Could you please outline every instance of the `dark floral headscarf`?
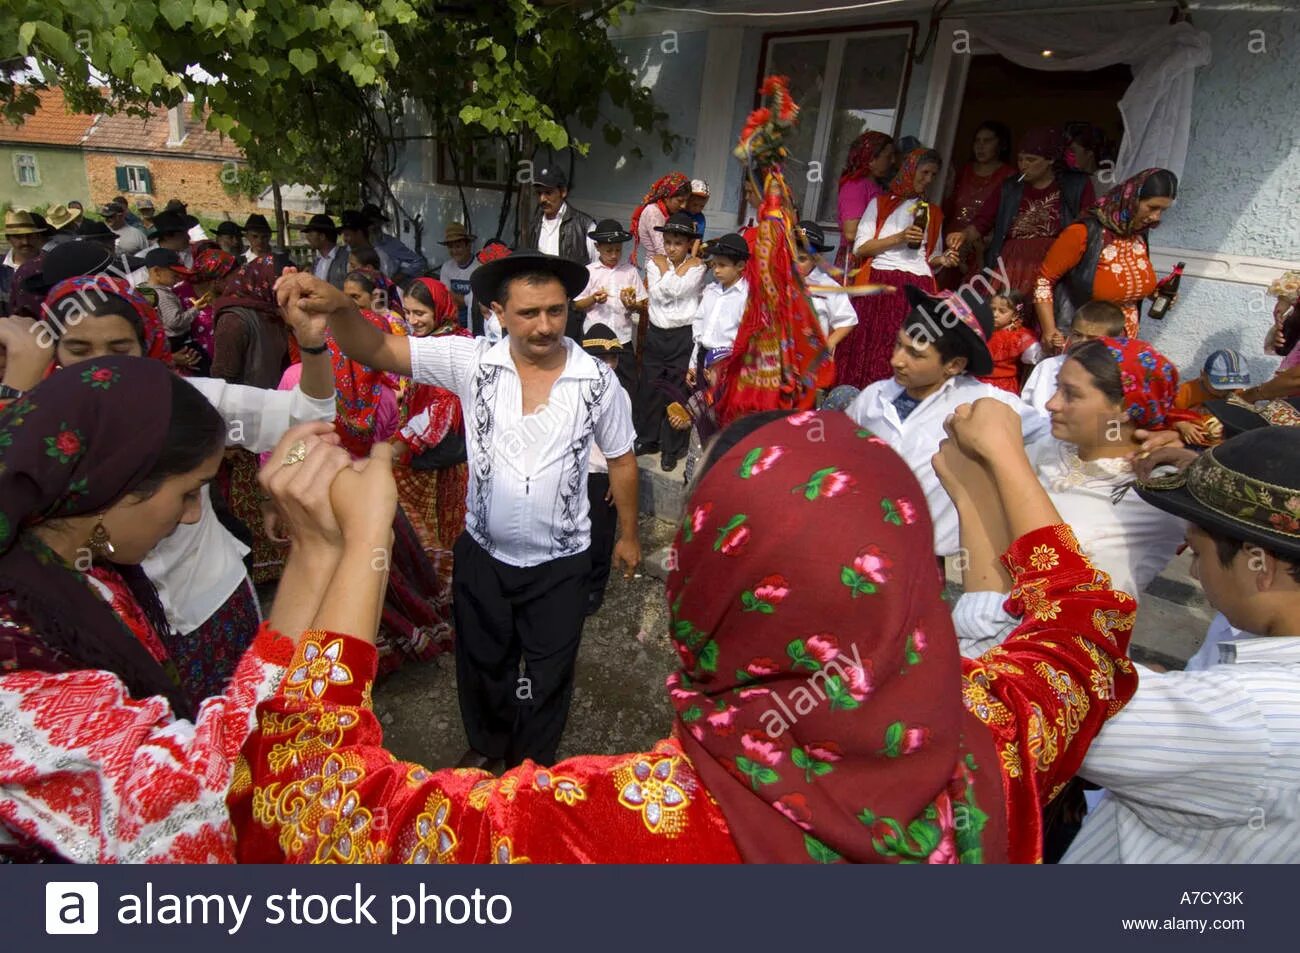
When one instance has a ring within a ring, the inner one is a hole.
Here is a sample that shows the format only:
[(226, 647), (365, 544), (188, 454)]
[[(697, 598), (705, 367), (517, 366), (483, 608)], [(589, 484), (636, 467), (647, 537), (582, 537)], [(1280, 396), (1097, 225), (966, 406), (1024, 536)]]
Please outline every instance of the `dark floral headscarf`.
[[(700, 481), (670, 555), (674, 565), (668, 581), (672, 633), (682, 666), (667, 682), (683, 746), (721, 810), (746, 862), (894, 862), (916, 860), (973, 862), (1006, 854), (1005, 812), (991, 735), (962, 707), (960, 658), (933, 557), (932, 531), (921, 488), (899, 455), (840, 413), (803, 412), (766, 424), (721, 457)], [(955, 825), (955, 814), (979, 820)], [(901, 824), (902, 839), (887, 834)]]
[(221, 295), (213, 304), (214, 316), (227, 308), (239, 307), (248, 308), (278, 318), (282, 318), (273, 289), (281, 271), (275, 255), (269, 254), (247, 262), (232, 273), (227, 280)]
[(885, 133), (869, 130), (860, 135), (851, 146), (840, 179), (841, 185), (849, 181), (871, 177), (869, 166), (888, 145), (892, 144), (893, 138)]
[(64, 325), (80, 320), (93, 304), (100, 302), (107, 296), (119, 297), (130, 306), (139, 318), (141, 325), (143, 354), (174, 370), (175, 366), (165, 329), (155, 308), (124, 280), (103, 274), (68, 278), (53, 287), (45, 298), (45, 309)]
[[(1127, 179), (1109, 191), (1090, 208), (1087, 213), (1101, 223), (1106, 229), (1123, 237), (1129, 237), (1136, 233), (1133, 223), (1136, 217), (1142, 189), (1149, 178), (1162, 170), (1158, 168), (1149, 168)], [(1158, 222), (1142, 228), (1142, 233), (1156, 226)]]
[(632, 215), (630, 231), (633, 237), (633, 248), (630, 260), (635, 262), (639, 238), (638, 226), (645, 209), (653, 204), (658, 206), (663, 213), (667, 216), (666, 200), (684, 190), (690, 191), (690, 178), (681, 172), (673, 172), (663, 176), (654, 182)]
[[(180, 718), (192, 715), (192, 701), (106, 603), (95, 594), (80, 573), (24, 530), (43, 521), (104, 512), (137, 485), (153, 469), (170, 427), (172, 373), (155, 359), (115, 357), (87, 361), (53, 375), (0, 412), (0, 607), (18, 612), (17, 625), (0, 629), (0, 660), (5, 666), (55, 672), (83, 668), (107, 669), (121, 677), (135, 698), (166, 694)], [(119, 567), (150, 617), (165, 626), (161, 608), (138, 567)]]

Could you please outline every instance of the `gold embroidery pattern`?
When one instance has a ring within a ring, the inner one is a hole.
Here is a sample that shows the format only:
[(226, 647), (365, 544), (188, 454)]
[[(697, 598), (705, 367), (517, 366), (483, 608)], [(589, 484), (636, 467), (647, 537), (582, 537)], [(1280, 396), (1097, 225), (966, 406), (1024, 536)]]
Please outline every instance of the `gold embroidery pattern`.
[(306, 758), (339, 749), (346, 732), (361, 723), (358, 709), (350, 707), (326, 708), (317, 706), (309, 711), (282, 716), (272, 712), (266, 714), (262, 721), (264, 736), (293, 735), (286, 740), (273, 745), (267, 756), (269, 765), (274, 772), (283, 772), (288, 766), (301, 764)]
[(1060, 561), (1059, 556), (1054, 548), (1046, 545), (1036, 545), (1029, 558), (1030, 564), (1035, 571), (1047, 571), (1057, 567)]
[(328, 687), (332, 685), (348, 685), (354, 681), (350, 668), (337, 662), (343, 650), (343, 641), (340, 637), (323, 646), (317, 639), (307, 638), (298, 647), (283, 686), (284, 695), (293, 699), (304, 700), (307, 695), (314, 701), (319, 701)]
[(517, 774), (510, 774), (502, 778), (487, 777), (473, 785), (468, 796), (468, 803), (474, 810), (483, 811), (494, 794), (500, 794), (509, 802), (513, 802), (516, 794), (519, 780)]
[(278, 783), (255, 789), (252, 803), (254, 819), (267, 826), (279, 826), (279, 845), (286, 854), (299, 855), (310, 845), (315, 844), (315, 862), (329, 862), (336, 858), (349, 862), (369, 862), (376, 850), (361, 837), (369, 831), (372, 818), (370, 812), (360, 805), (359, 797), (353, 789), (365, 775), (360, 757), (348, 752), (329, 754), (318, 773), (303, 780), (293, 782), (281, 789)]
[(682, 769), (680, 756), (668, 756), (655, 759), (639, 756), (615, 769), (613, 776), (615, 784), (619, 791), (618, 802), (624, 807), (639, 813), (646, 828), (650, 833), (675, 837), (686, 827), (688, 802), (687, 787), (693, 787), (693, 780), (686, 777)]
[(491, 864), (531, 864), (530, 858), (521, 856), (517, 857), (513, 855), (512, 839), (508, 836), (493, 835), (491, 842)]
[(418, 840), (407, 859), (407, 864), (446, 864), (455, 862), (454, 855), (458, 842), (454, 832), (448, 823), (451, 810), (450, 800), (443, 794), (433, 794), (426, 801), (425, 810), (418, 815), (415, 822), (415, 830)]
[(1055, 620), (1059, 614), (1061, 606), (1060, 601), (1049, 599), (1045, 594), (1047, 579), (1033, 579), (1026, 581), (1013, 590), (1013, 596), (1023, 601), (1026, 613), (1032, 614), (1039, 621)]
[(232, 778), (230, 794), (235, 795), (241, 795), (251, 787), (252, 781), (251, 769), (246, 758), (240, 753), (236, 761)]
[(996, 674), (980, 667), (963, 676), (963, 702), (966, 708), (984, 723), (995, 726), (1003, 726), (1011, 723), (1012, 719), (1011, 713), (994, 694), (991, 689), (991, 682), (996, 680)]
[(545, 770), (538, 770), (534, 776), (533, 784), (535, 789), (540, 792), (553, 791), (555, 800), (569, 806), (573, 806), (586, 799), (585, 791), (579, 782), (571, 777), (560, 775), (554, 775)]
[(1054, 719), (1057, 726), (1061, 728), (1063, 733), (1061, 747), (1066, 749), (1079, 730), (1082, 719), (1086, 717), (1091, 705), (1087, 696), (1068, 673), (1057, 669), (1045, 662), (1037, 662), (1034, 667), (1035, 672), (1043, 679), (1056, 694), (1062, 706)]
[(1057, 731), (1047, 721), (1041, 707), (1036, 703), (1030, 703), (1031, 710), (1027, 730), (1027, 752), (1030, 758), (1034, 760), (1036, 769), (1041, 772), (1046, 772), (1057, 757)]
[(1110, 645), (1118, 645), (1113, 632), (1128, 632), (1132, 630), (1136, 616), (1135, 612), (1125, 613), (1115, 609), (1104, 610), (1098, 609), (1093, 612), (1092, 621), (1095, 632), (1109, 641)]
[(1018, 746), (1015, 742), (1006, 742), (1000, 752), (1001, 760), (1004, 772), (1008, 778), (1015, 779), (1022, 776), (1023, 768)]
[(1115, 669), (1110, 657), (1101, 652), (1092, 641), (1081, 636), (1076, 636), (1074, 642), (1087, 653), (1095, 668), (1090, 674), (1090, 687), (1093, 694), (1099, 701), (1112, 702), (1116, 699), (1115, 680)]

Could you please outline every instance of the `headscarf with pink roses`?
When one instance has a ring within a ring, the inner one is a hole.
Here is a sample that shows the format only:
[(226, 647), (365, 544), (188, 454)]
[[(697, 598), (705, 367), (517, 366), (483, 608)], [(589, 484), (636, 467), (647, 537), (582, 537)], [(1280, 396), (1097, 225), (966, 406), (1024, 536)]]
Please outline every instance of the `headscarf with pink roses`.
[(696, 488), (676, 542), (668, 588), (673, 636), (683, 667), (667, 680), (681, 742), (725, 816), (741, 855), (748, 862), (980, 862), (1007, 858), (1006, 820), (995, 749), (986, 728), (962, 708), (960, 657), (933, 556), (931, 525), (920, 486), (898, 454), (841, 413), (804, 412), (762, 426), (719, 459)]

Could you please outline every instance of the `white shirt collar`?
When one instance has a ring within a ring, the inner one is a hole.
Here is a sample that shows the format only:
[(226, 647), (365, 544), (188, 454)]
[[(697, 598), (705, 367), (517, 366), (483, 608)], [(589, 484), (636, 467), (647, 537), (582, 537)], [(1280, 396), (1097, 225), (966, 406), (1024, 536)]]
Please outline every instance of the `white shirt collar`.
[(1293, 664), (1300, 663), (1300, 637), (1270, 636), (1257, 636), (1220, 643), (1220, 664), (1247, 664), (1254, 663), (1277, 664)]
[[(562, 342), (566, 350), (566, 364), (558, 379), (594, 379), (599, 377), (599, 371), (595, 359), (580, 348), (572, 339), (565, 337)], [(518, 371), (510, 351), (509, 336), (504, 334), (501, 340), (492, 345), (482, 358), (482, 363), (506, 368), (518, 375)]]

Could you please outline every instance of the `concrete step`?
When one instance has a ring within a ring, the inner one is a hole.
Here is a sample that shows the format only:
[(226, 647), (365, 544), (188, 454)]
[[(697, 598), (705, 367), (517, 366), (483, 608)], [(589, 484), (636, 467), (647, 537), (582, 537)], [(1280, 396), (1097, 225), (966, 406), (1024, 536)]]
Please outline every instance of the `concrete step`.
[(660, 467), (660, 454), (646, 454), (636, 458), (640, 475), (639, 494), (640, 512), (674, 524), (680, 522), (685, 511), (686, 491), (684, 479), (685, 461), (679, 461), (674, 471), (665, 471)]

